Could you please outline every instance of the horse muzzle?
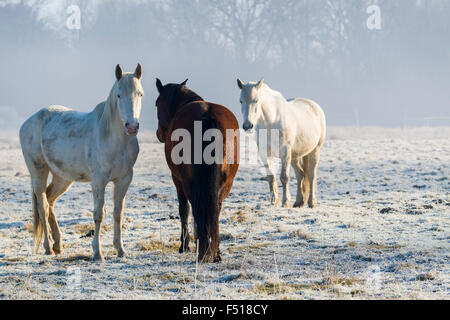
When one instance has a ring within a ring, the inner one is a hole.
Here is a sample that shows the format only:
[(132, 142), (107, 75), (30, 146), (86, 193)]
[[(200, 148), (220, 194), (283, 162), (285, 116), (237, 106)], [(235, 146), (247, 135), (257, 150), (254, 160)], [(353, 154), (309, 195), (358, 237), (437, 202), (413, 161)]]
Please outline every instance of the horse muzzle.
[(139, 123), (137, 122), (133, 124), (127, 123), (125, 125), (127, 135), (132, 136), (136, 136), (138, 134), (139, 128)]
[(247, 132), (253, 130), (254, 126), (253, 124), (247, 121), (243, 124), (243, 129)]

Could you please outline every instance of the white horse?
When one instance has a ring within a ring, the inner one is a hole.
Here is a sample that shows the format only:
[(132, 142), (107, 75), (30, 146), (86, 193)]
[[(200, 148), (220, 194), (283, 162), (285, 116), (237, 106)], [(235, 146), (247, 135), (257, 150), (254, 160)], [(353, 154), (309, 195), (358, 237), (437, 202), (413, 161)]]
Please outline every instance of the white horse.
[[(125, 195), (132, 180), (133, 170), (139, 151), (137, 136), (143, 91), (141, 84), (142, 68), (139, 64), (134, 73), (124, 73), (118, 64), (115, 72), (117, 80), (113, 86), (106, 101), (101, 103), (91, 113), (81, 113), (59, 106), (54, 106), (40, 110), (23, 124), (20, 130), (20, 140), (25, 161), (31, 176), (34, 229), (34, 252), (38, 251), (43, 234), (45, 255), (58, 254), (62, 253), (61, 233), (54, 212), (54, 205), (57, 199), (69, 189), (73, 182), (91, 182), (94, 201), (94, 212), (95, 230), (93, 243), (94, 259), (103, 261), (100, 237), (101, 225), (105, 215), (104, 206), (105, 187), (111, 180), (114, 184), (114, 245), (120, 258), (125, 254), (121, 235), (124, 201)], [(47, 187), (47, 179), (51, 171), (53, 181)], [(54, 243), (51, 245), (50, 231)]]
[[(272, 204), (276, 206), (278, 202), (278, 194), (273, 163), (273, 158), (279, 154), (281, 158), (281, 180), (283, 187), (283, 207), (291, 207), (289, 187), (289, 172), (292, 164), (298, 181), (297, 198), (294, 207), (303, 207), (307, 198), (309, 207), (313, 208), (317, 205), (316, 196), (316, 172), (319, 161), (320, 151), (326, 137), (326, 122), (324, 112), (318, 104), (308, 99), (296, 99), (287, 101), (280, 93), (272, 89), (261, 80), (257, 83), (253, 82), (245, 84), (238, 78), (238, 86), (241, 90), (240, 100), (244, 120), (243, 129), (248, 132), (256, 128), (258, 148), (261, 158), (267, 169), (267, 178), (270, 188)], [(266, 150), (262, 149), (259, 132), (262, 128), (267, 130), (268, 137), (267, 141), (271, 141), (271, 130), (279, 130), (279, 146), (275, 147), (268, 144)], [(272, 150), (278, 147), (280, 150)]]

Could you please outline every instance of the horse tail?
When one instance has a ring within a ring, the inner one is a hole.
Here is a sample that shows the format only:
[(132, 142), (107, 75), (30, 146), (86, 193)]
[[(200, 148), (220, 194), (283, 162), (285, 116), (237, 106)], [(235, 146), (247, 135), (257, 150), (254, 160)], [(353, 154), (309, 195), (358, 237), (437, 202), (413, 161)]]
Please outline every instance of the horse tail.
[(37, 207), (37, 198), (34, 192), (34, 190), (32, 190), (32, 200), (33, 222), (33, 228), (34, 246), (33, 253), (37, 253), (41, 243), (43, 234), (43, 228), (42, 224)]
[[(216, 163), (210, 164), (205, 163), (203, 157), (203, 153), (207, 145), (202, 139), (202, 157), (201, 164), (194, 164), (194, 174), (192, 192), (192, 209), (196, 227), (198, 258), (198, 262), (217, 262), (220, 258), (218, 254), (219, 238), (219, 220), (220, 208), (218, 194), (218, 177), (221, 165)], [(202, 137), (207, 130), (218, 128), (217, 120), (213, 118), (208, 114), (205, 114), (202, 119)]]

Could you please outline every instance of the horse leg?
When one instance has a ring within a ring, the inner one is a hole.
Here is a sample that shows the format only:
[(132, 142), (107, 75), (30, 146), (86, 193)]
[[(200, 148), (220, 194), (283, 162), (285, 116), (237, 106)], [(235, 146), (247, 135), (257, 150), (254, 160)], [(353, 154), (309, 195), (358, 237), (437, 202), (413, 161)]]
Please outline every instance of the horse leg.
[(176, 187), (179, 204), (179, 212), (181, 227), (181, 234), (180, 239), (181, 245), (179, 249), (179, 253), (190, 252), (189, 245), (190, 240), (189, 237), (189, 233), (188, 222), (189, 214), (190, 210), (187, 198), (183, 190), (182, 183), (178, 180), (172, 177)]
[(304, 156), (302, 160), (303, 160), (303, 167), (304, 177), (302, 186), (301, 190), (303, 197), (304, 201), (305, 201), (309, 198), (310, 190), (310, 186), (309, 173), (308, 175), (310, 164), (310, 160), (308, 156)]
[[(276, 178), (271, 151), (271, 147), (269, 143), (267, 146), (261, 145), (262, 141), (259, 140), (260, 136), (261, 135), (257, 134), (257, 139), (258, 151), (260, 158), (263, 163), (265, 167), (267, 176), (267, 180), (269, 185), (271, 201), (271, 205), (276, 206), (278, 205), (279, 199)], [(271, 141), (270, 132), (267, 141)]]
[(316, 173), (319, 161), (320, 155), (320, 148), (316, 148), (312, 153), (307, 156), (308, 158), (308, 170), (307, 172), (310, 185), (308, 204), (309, 208), (315, 208), (317, 205), (316, 195), (317, 181)]
[(303, 193), (302, 189), (303, 187), (305, 174), (301, 163), (301, 159), (300, 157), (292, 160), (292, 165), (294, 169), (296, 175), (297, 183), (297, 192), (296, 201), (294, 205), (294, 207), (298, 208), (299, 207), (303, 207), (305, 203), (305, 199), (303, 197)]
[(271, 196), (271, 203), (273, 206), (277, 206), (279, 201), (278, 191), (275, 172), (272, 158), (268, 159), (267, 160), (266, 168), (268, 173), (267, 178), (267, 180), (269, 184)]
[(266, 170), (267, 176), (267, 180), (269, 185), (270, 191), (271, 203), (273, 206), (277, 206), (279, 201), (278, 191), (277, 186), (274, 167), (273, 162), (273, 158), (269, 157), (264, 156), (266, 155), (261, 155), (261, 158), (264, 164)]
[(126, 254), (123, 247), (122, 232), (123, 212), (126, 194), (131, 183), (133, 175), (133, 171), (130, 174), (114, 183), (114, 210), (113, 214), (114, 220), (114, 236), (113, 245), (117, 251), (118, 257), (122, 257)]
[(101, 231), (101, 223), (103, 222), (105, 215), (104, 204), (104, 200), (105, 188), (107, 183), (104, 179), (97, 177), (92, 179), (92, 187), (94, 202), (94, 219), (95, 225), (94, 238), (92, 244), (94, 255), (93, 259), (97, 261), (103, 261), (104, 259), (102, 254), (101, 245), (100, 235)]
[[(233, 180), (228, 177), (224, 180), (226, 180), (225, 184), (220, 188), (219, 195), (219, 205), (218, 203), (219, 209), (219, 216), (222, 209), (223, 202), (230, 193), (233, 184)], [(222, 260), (220, 248), (220, 233), (218, 228), (217, 231), (217, 239), (218, 243), (217, 248), (217, 252), (216, 256), (213, 261), (215, 263), (221, 262)]]
[(283, 187), (283, 204), (282, 204), (284, 208), (290, 208), (291, 206), (290, 198), (289, 183), (290, 177), (289, 173), (291, 166), (291, 152), (290, 148), (286, 147), (285, 146), (282, 150), (281, 159), (281, 180)]
[(48, 187), (46, 193), (47, 198), (49, 206), (49, 218), (48, 218), (54, 242), (53, 246), (53, 250), (55, 254), (62, 254), (62, 234), (59, 227), (54, 211), (54, 207), (55, 203), (59, 197), (67, 191), (72, 184), (72, 182), (63, 179), (57, 176), (53, 175), (52, 183)]
[(35, 245), (38, 244), (35, 248), (37, 251), (37, 246), (39, 245), (43, 231), (44, 239), (44, 247), (46, 255), (50, 255), (54, 254), (51, 244), (50, 236), (48, 219), (49, 213), (49, 206), (46, 193), (47, 181), (49, 170), (47, 166), (42, 166), (44, 167), (38, 168), (34, 167), (30, 172), (32, 178), (33, 200), (34, 214), (38, 214), (39, 222), (35, 222)]
[[(214, 236), (212, 240), (212, 241), (216, 241), (217, 245), (217, 249), (215, 257), (213, 258), (213, 262), (215, 263), (219, 263), (223, 260), (222, 259), (220, 248), (220, 237), (219, 222), (217, 223), (217, 227), (215, 230)], [(222, 209), (222, 200), (218, 205), (219, 209), (218, 210), (218, 215), (217, 220), (219, 220), (220, 213)]]

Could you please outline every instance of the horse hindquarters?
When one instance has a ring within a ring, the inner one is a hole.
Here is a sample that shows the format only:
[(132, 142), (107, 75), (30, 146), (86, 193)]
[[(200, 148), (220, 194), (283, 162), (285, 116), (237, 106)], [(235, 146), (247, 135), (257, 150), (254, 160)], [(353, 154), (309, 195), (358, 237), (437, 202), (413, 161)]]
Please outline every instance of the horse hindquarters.
[[(194, 175), (191, 195), (191, 200), (193, 215), (195, 220), (198, 243), (198, 262), (220, 262), (219, 249), (219, 217), (221, 204), (219, 202), (219, 183), (218, 174), (220, 170), (220, 164), (214, 163), (210, 165), (205, 163), (202, 156), (202, 164), (194, 164)], [(217, 128), (217, 121), (208, 117), (202, 119), (202, 128), (203, 133), (209, 129)], [(203, 142), (202, 153), (205, 148), (205, 142)]]
[(47, 197), (46, 196), (47, 180), (49, 173), (49, 169), (42, 153), (40, 140), (41, 124), (40, 120), (44, 115), (43, 111), (41, 110), (26, 121), (22, 126), (19, 133), (21, 146), (25, 162), (31, 177), (32, 210), (33, 216), (33, 226), (34, 248), (33, 252), (37, 253), (44, 235), (44, 246), (46, 254), (52, 254), (51, 242), (49, 236), (49, 229), (48, 218), (49, 214)]

